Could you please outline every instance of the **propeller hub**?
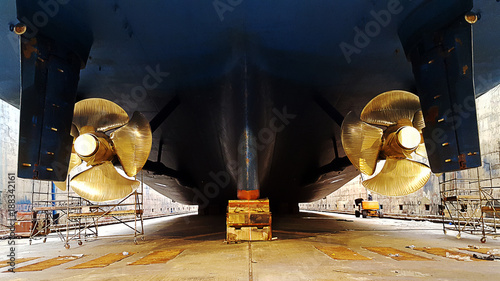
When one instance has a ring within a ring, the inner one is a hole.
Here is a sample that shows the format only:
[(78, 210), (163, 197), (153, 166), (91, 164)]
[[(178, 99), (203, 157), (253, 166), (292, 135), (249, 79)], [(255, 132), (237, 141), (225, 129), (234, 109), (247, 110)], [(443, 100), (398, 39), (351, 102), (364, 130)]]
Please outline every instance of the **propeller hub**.
[(80, 135), (75, 141), (74, 146), (75, 152), (81, 156), (86, 157), (87, 157), (91, 156), (97, 152), (99, 145), (97, 138), (91, 134), (86, 134)]
[(420, 144), (421, 140), (421, 135), (419, 131), (415, 128), (410, 126), (402, 126), (397, 132), (397, 142), (402, 148), (410, 150), (416, 149), (419, 144)]

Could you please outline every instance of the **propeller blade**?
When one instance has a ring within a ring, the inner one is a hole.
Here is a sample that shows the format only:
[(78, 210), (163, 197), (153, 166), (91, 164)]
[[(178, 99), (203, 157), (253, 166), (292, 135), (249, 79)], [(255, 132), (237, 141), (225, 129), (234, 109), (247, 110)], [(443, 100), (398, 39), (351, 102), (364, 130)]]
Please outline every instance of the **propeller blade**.
[(425, 128), (425, 123), (422, 111), (420, 110), (418, 110), (415, 114), (412, 122), (414, 127), (420, 131), (422, 131), (423, 128)]
[(72, 124), (71, 127), (70, 135), (75, 139), (79, 136), (79, 131), (75, 124)]
[(381, 129), (361, 121), (353, 112), (349, 112), (344, 119), (342, 126), (341, 138), (344, 149), (345, 152), (352, 164), (363, 173), (371, 176), (375, 170), (376, 164), (382, 143), (383, 130)]
[(426, 184), (430, 177), (431, 170), (428, 166), (414, 161), (403, 159), (399, 160), (388, 158), (381, 172), (374, 177), (363, 182), (363, 184), (366, 188), (383, 195), (390, 196), (400, 196), (407, 195), (416, 191), (421, 188)]
[(53, 182), (56, 187), (63, 191), (66, 191), (67, 182), (66, 181), (62, 182), (63, 181), (59, 182), (53, 181), (55, 182)]
[(74, 177), (70, 182), (71, 188), (80, 196), (91, 201), (106, 201), (120, 199), (126, 196), (135, 190), (139, 186), (140, 182), (136, 180), (131, 180), (126, 178), (119, 174), (111, 163), (108, 161), (100, 165), (94, 166), (88, 170)]
[(124, 125), (128, 122), (128, 115), (120, 106), (108, 100), (97, 98), (92, 98), (80, 101), (75, 104), (73, 119), (73, 123), (77, 128), (80, 134), (93, 131), (100, 131), (104, 132), (113, 129), (118, 128)]
[(116, 153), (125, 172), (129, 176), (134, 176), (142, 169), (148, 158), (151, 150), (152, 140), (152, 134), (149, 122), (142, 113), (135, 111), (132, 117), (128, 124), (114, 131), (110, 136), (115, 148)]
[(393, 90), (381, 94), (372, 99), (363, 109), (360, 119), (365, 122), (376, 125), (389, 126), (397, 124), (397, 121), (403, 119), (407, 119), (413, 122), (415, 114), (420, 110), (420, 102), (418, 96), (415, 95), (409, 92), (398, 90)]
[[(68, 168), (68, 175), (69, 175), (72, 169), (82, 163), (82, 161), (79, 156), (75, 153), (71, 153), (70, 160)], [(54, 182), (55, 186), (59, 188), (60, 190), (65, 191), (66, 191), (67, 183), (67, 181), (62, 182), (62, 181), (60, 182)]]
[(425, 158), (429, 158), (428, 157), (426, 150), (425, 145), (426, 144), (422, 143), (421, 144), (420, 143), (415, 151), (416, 154)]

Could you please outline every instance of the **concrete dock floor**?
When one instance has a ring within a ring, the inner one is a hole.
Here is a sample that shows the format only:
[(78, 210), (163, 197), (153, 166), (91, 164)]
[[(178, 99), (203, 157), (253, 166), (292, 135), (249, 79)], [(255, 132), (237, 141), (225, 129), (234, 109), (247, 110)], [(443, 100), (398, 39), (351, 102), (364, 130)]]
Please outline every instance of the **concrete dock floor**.
[[(16, 240), (16, 258), (40, 257), (34, 260), (18, 264), (16, 268), (61, 256), (82, 255), (79, 259), (39, 271), (10, 273), (6, 272), (0, 273), (0, 280), (214, 280), (431, 280), (500, 280), (500, 261), (464, 261), (435, 255), (411, 249), (405, 246), (444, 248), (451, 251), (470, 246), (476, 246), (500, 250), (500, 239), (489, 237), (485, 244), (481, 244), (478, 236), (463, 234), (460, 240), (456, 238), (456, 232), (443, 233), (441, 224), (434, 223), (373, 218), (356, 218), (350, 215), (303, 212), (297, 215), (273, 218), (273, 241), (230, 244), (225, 244), (225, 218), (190, 215), (176, 216), (147, 220), (145, 224), (146, 237), (135, 246), (131, 237), (116, 237), (112, 234), (132, 233), (124, 225), (100, 226), (98, 239), (90, 238), (80, 246), (74, 241), (70, 241), (71, 249), (66, 249), (56, 234), (51, 234), (45, 244), (42, 240), (35, 240), (30, 246), (27, 239)], [(135, 253), (103, 268), (71, 269), (68, 268), (109, 254), (124, 252)], [(157, 250), (183, 250), (178, 256), (164, 263), (144, 265), (128, 265)], [(349, 249), (356, 255), (370, 258), (365, 260), (335, 260), (335, 254), (328, 255), (317, 248), (341, 247)], [(427, 261), (396, 260), (397, 254), (384, 255), (365, 249), (368, 247), (390, 247), (394, 253), (400, 251), (431, 259)], [(4, 260), (9, 250), (7, 240), (3, 240), (0, 247), (2, 255), (0, 260)], [(460, 249), (464, 253), (473, 253)], [(2, 271), (9, 269), (5, 266)]]

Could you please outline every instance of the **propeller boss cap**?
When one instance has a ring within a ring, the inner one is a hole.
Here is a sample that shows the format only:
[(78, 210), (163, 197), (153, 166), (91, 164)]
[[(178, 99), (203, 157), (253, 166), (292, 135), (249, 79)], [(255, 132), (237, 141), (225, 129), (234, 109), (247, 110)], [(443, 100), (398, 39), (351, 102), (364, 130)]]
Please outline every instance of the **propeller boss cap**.
[(98, 141), (95, 136), (94, 136), (90, 134), (83, 134), (78, 137), (75, 141), (74, 146), (76, 153), (84, 157), (87, 157), (92, 155), (97, 151), (98, 147)]
[(420, 143), (421, 139), (421, 135), (419, 131), (415, 128), (410, 126), (403, 126), (405, 127), (400, 128), (397, 133), (397, 141), (400, 146), (405, 149), (415, 149)]

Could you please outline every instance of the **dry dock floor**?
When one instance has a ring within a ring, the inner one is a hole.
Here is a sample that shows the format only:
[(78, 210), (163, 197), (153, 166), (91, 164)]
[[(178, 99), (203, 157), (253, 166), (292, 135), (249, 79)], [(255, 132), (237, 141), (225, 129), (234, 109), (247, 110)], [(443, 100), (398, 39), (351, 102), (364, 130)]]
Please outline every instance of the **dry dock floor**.
[[(90, 238), (80, 246), (74, 241), (70, 242), (71, 248), (67, 250), (55, 234), (51, 234), (45, 244), (42, 240), (35, 240), (30, 246), (27, 239), (16, 240), (16, 257), (20, 262), (22, 258), (37, 258), (18, 263), (15, 268), (22, 272), (13, 273), (5, 272), (0, 273), (0, 280), (225, 280), (500, 280), (500, 261), (484, 261), (471, 258), (474, 252), (466, 249), (500, 254), (500, 239), (489, 237), (485, 244), (481, 244), (478, 236), (463, 234), (461, 239), (457, 239), (454, 232), (443, 233), (441, 224), (390, 219), (368, 218), (357, 218), (352, 215), (301, 212), (300, 214), (273, 218), (273, 241), (225, 244), (225, 218), (190, 215), (175, 216), (153, 219), (145, 221), (146, 237), (136, 245), (131, 237), (116, 237), (112, 234), (131, 233), (123, 224), (99, 227), (99, 239)], [(5, 260), (9, 250), (6, 240), (1, 240), (1, 260)], [(469, 249), (475, 246), (481, 249)], [(2, 272), (9, 268), (3, 267)], [(53, 266), (48, 262), (55, 262)]]

